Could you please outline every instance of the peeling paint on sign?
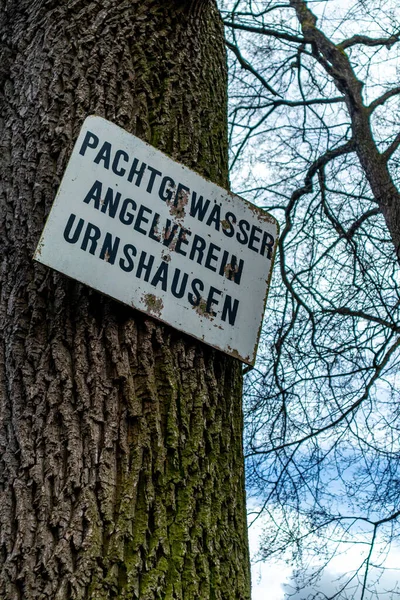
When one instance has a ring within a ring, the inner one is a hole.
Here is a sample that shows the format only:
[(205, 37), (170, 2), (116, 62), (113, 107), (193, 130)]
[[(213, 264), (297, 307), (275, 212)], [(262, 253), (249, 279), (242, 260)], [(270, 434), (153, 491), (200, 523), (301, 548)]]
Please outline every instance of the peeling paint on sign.
[(257, 207), (212, 183), (115, 125), (99, 117), (89, 117), (83, 125), (34, 257), (38, 261), (129, 305), (235, 357), (250, 365), (254, 364), (260, 330), (277, 242), (278, 226), (274, 218)]
[(148, 312), (153, 315), (160, 316), (162, 312), (163, 306), (163, 302), (161, 298), (157, 298), (154, 294), (144, 294), (143, 298), (143, 302), (147, 308)]

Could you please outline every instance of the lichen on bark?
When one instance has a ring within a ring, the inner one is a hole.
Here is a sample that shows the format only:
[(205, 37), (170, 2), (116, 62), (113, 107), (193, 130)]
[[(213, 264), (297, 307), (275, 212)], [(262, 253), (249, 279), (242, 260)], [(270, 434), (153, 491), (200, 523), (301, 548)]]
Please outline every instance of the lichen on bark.
[(31, 258), (79, 129), (87, 114), (98, 114), (129, 130), (219, 184), (227, 186), (226, 71), (222, 26), (214, 2), (199, 3), (107, 0), (101, 4), (83, 0), (36, 2), (9, 0), (0, 10), (0, 119), (1, 139), (0, 170), (1, 299), (0, 308), (1, 354), (0, 397), (0, 597), (9, 600), (135, 599), (238, 600), (250, 598), (242, 449), (241, 366), (234, 360), (37, 264)]

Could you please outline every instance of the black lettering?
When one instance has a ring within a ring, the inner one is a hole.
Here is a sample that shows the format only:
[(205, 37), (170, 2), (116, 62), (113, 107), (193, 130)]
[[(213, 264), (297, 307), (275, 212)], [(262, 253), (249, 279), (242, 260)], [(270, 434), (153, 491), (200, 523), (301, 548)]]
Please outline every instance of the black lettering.
[(240, 231), (243, 234), (237, 233), (236, 238), (239, 243), (243, 244), (247, 244), (248, 240), (248, 232), (250, 228), (250, 224), (246, 221), (247, 220), (241, 219), (238, 224)]
[(258, 253), (258, 248), (253, 245), (254, 242), (258, 242), (257, 243), (261, 241), (261, 237), (257, 237), (256, 233), (259, 232), (261, 235), (262, 231), (258, 226), (253, 225), (250, 235), (249, 243), (248, 248)]
[[(172, 188), (175, 188), (175, 183), (173, 179), (167, 176), (165, 176), (162, 181), (159, 191), (159, 196), (161, 200), (168, 202), (170, 202), (170, 201), (174, 194), (174, 192)], [(166, 187), (169, 183), (169, 189), (166, 189)]]
[(96, 250), (98, 241), (101, 236), (101, 232), (99, 228), (91, 223), (88, 223), (81, 246), (82, 250), (86, 251), (90, 242), (91, 242), (89, 250), (90, 254), (94, 255)]
[(86, 134), (79, 152), (80, 155), (84, 156), (87, 148), (90, 148), (95, 149), (97, 146), (99, 142), (99, 138), (94, 134), (92, 132), (88, 131)]
[(233, 223), (234, 225), (237, 221), (236, 216), (232, 213), (231, 212), (227, 212), (225, 216), (225, 220), (223, 221), (222, 222), (222, 230), (224, 234), (228, 237), (232, 237), (234, 234), (234, 228)]
[(148, 236), (152, 239), (158, 242), (162, 241), (161, 240), (161, 236), (156, 234), (156, 233), (160, 217), (159, 213), (155, 213), (153, 219), (149, 232)]
[(144, 281), (148, 282), (151, 274), (151, 270), (154, 262), (154, 256), (150, 255), (147, 263), (145, 262), (147, 254), (145, 251), (142, 251), (140, 257), (139, 262), (136, 273), (136, 277), (140, 279), (143, 269), (145, 272)]
[(134, 267), (134, 262), (132, 256), (134, 257), (137, 255), (136, 247), (130, 244), (125, 244), (123, 251), (125, 258), (121, 258), (119, 261), (119, 265), (122, 270), (126, 272), (131, 272)]
[(169, 265), (165, 262), (162, 262), (159, 266), (151, 282), (151, 283), (155, 288), (161, 281), (161, 286), (163, 290), (163, 291), (167, 291), (168, 269)]
[(70, 235), (72, 227), (76, 218), (76, 214), (71, 214), (69, 218), (63, 234), (64, 239), (69, 243), (74, 244), (78, 241), (84, 224), (84, 219), (80, 218), (78, 223), (72, 236)]
[(172, 222), (168, 219), (167, 219), (165, 228), (164, 235), (163, 245), (169, 247), (171, 243), (175, 236), (178, 226), (177, 224), (173, 224), (172, 228), (171, 229)]
[(226, 322), (226, 317), (228, 317), (228, 321), (231, 326), (234, 326), (236, 319), (239, 305), (239, 301), (236, 299), (233, 300), (233, 307), (232, 304), (232, 298), (228, 294), (225, 298), (223, 307), (222, 311), (221, 320)]
[(96, 209), (100, 209), (100, 205), (102, 190), (102, 184), (100, 181), (96, 180), (92, 187), (86, 196), (83, 201), (88, 204), (93, 200), (94, 201), (94, 205)]
[(215, 224), (215, 228), (218, 232), (220, 228), (220, 216), (221, 208), (219, 204), (215, 204), (211, 211), (211, 212), (206, 222), (206, 223), (209, 227), (213, 223)]
[(108, 170), (110, 166), (111, 152), (111, 143), (107, 142), (104, 142), (104, 143), (94, 160), (95, 164), (100, 164), (100, 161), (103, 161), (104, 165), (103, 164), (104, 168)]
[(187, 236), (191, 236), (193, 234), (189, 230), (182, 227), (180, 230), (175, 248), (175, 251), (179, 254), (186, 256), (186, 251), (181, 248), (182, 244), (184, 245), (188, 245), (189, 243), (187, 239)]
[(202, 222), (210, 204), (210, 200), (207, 199), (205, 203), (203, 203), (203, 196), (199, 196), (197, 200), (197, 195), (195, 191), (193, 191), (192, 194), (190, 213), (191, 216), (196, 218)]
[(218, 254), (214, 254), (214, 249), (218, 252), (222, 249), (216, 245), (212, 243), (210, 243), (205, 262), (204, 266), (208, 269), (214, 272), (216, 272), (217, 268), (212, 265), (210, 261), (217, 261), (218, 259)]
[(150, 179), (149, 180), (146, 190), (149, 193), (151, 193), (153, 188), (154, 183), (157, 176), (162, 176), (162, 173), (154, 168), (148, 165), (147, 169), (151, 171)]
[(123, 224), (128, 225), (132, 224), (134, 220), (134, 214), (131, 212), (127, 212), (127, 210), (129, 205), (131, 206), (133, 211), (136, 211), (137, 206), (135, 202), (135, 201), (130, 198), (126, 198), (123, 202), (120, 213), (119, 214), (119, 219)]
[(207, 300), (205, 312), (213, 316), (216, 316), (216, 312), (212, 310), (212, 305), (218, 305), (219, 301), (215, 298), (215, 295), (222, 295), (222, 291), (218, 290), (212, 286), (211, 285)]
[(188, 294), (188, 298), (189, 302), (192, 306), (198, 306), (200, 302), (201, 298), (200, 292), (204, 290), (204, 285), (202, 281), (198, 279), (194, 279), (191, 284), (194, 295), (191, 293)]
[(134, 228), (136, 231), (144, 235), (148, 234), (147, 233), (146, 230), (140, 228), (140, 226), (142, 222), (147, 224), (149, 221), (142, 213), (146, 212), (150, 214), (152, 213), (151, 209), (148, 208), (142, 205), (141, 205), (139, 209)]
[(181, 298), (183, 297), (186, 290), (188, 279), (188, 274), (186, 273), (183, 274), (182, 280), (179, 291), (177, 289), (181, 272), (180, 269), (176, 268), (175, 271), (171, 287), (171, 291), (173, 296), (177, 298)]
[(121, 193), (117, 192), (114, 199), (114, 194), (113, 189), (109, 187), (107, 191), (104, 199), (101, 203), (101, 212), (106, 213), (108, 208), (108, 213), (111, 218), (115, 217), (119, 204), (121, 197)]
[(107, 231), (99, 257), (112, 265), (116, 262), (115, 261), (120, 242), (120, 238), (116, 236), (114, 242), (112, 239), (112, 234)]
[(194, 260), (194, 257), (197, 251), (198, 254), (197, 260), (196, 262), (201, 265), (203, 260), (204, 252), (204, 250), (206, 246), (206, 241), (200, 236), (196, 234), (195, 235), (193, 239), (193, 244), (190, 253), (190, 257), (189, 255), (190, 260)]
[(147, 165), (143, 161), (139, 169), (138, 166), (139, 162), (137, 158), (135, 158), (132, 163), (132, 164), (128, 177), (128, 182), (132, 182), (135, 175), (137, 175), (137, 177), (135, 183), (136, 186), (139, 187), (144, 173)]
[(126, 172), (126, 168), (119, 167), (119, 162), (122, 157), (125, 162), (129, 162), (129, 156), (125, 151), (121, 150), (117, 150), (112, 165), (112, 170), (116, 175), (120, 176), (124, 176)]
[(267, 257), (270, 261), (272, 257), (273, 248), (275, 241), (273, 237), (268, 233), (264, 232), (261, 248), (260, 253), (263, 257), (264, 256), (266, 248), (267, 248)]

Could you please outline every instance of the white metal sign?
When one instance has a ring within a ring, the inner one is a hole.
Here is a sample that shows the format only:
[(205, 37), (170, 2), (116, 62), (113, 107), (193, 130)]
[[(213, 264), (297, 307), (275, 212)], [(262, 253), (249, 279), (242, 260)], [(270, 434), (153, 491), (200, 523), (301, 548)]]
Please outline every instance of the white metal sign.
[(117, 126), (99, 117), (93, 116), (86, 119), (80, 133), (34, 256), (36, 260), (199, 339), (249, 364), (254, 363), (278, 233), (278, 224), (272, 216), (205, 179)]

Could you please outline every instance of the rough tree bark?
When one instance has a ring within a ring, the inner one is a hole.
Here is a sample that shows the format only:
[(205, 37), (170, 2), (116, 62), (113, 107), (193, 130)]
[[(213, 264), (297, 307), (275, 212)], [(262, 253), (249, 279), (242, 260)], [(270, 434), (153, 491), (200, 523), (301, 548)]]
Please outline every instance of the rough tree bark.
[(83, 118), (92, 113), (103, 116), (156, 146), (223, 186), (227, 186), (226, 71), (222, 27), (214, 1), (109, 0), (99, 3), (86, 0), (0, 0), (0, 226), (1, 230), (0, 379), (0, 597), (6, 600), (135, 599), (246, 599), (250, 597), (242, 447), (241, 364), (31, 261), (32, 255)]

